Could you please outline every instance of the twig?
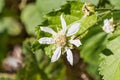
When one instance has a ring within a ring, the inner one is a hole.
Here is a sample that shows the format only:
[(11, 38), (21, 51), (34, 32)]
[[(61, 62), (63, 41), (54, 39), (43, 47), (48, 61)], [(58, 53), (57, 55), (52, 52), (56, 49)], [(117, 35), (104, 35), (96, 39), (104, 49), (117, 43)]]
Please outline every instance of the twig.
[(120, 9), (116, 9), (106, 8), (97, 8), (99, 9), (95, 9), (95, 11), (120, 11)]

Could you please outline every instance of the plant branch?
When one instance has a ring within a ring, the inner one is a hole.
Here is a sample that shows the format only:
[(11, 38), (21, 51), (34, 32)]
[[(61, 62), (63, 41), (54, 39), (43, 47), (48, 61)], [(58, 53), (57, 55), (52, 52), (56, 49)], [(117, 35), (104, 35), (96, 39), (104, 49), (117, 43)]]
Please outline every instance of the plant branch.
[(99, 9), (95, 9), (95, 11), (120, 11), (120, 9), (116, 9), (108, 8), (97, 8)]
[(62, 56), (62, 58), (66, 66), (66, 71), (67, 75), (66, 79), (69, 80), (94, 80), (94, 78), (89, 74), (88, 73), (86, 70), (86, 68), (87, 64), (80, 58), (80, 53), (79, 55), (80, 51), (77, 49), (72, 49), (73, 57), (73, 64), (75, 65), (72, 66), (70, 65), (66, 58), (67, 55), (66, 54)]
[[(104, 15), (99, 18), (99, 21), (98, 19), (96, 23), (100, 23), (98, 22), (102, 21), (103, 18), (107, 16), (107, 15), (111, 13), (111, 11), (107, 11), (103, 13)], [(83, 34), (89, 29), (99, 24), (95, 24), (85, 30), (81, 33), (75, 37), (75, 39), (78, 38)], [(99, 14), (98, 16), (100, 16)]]

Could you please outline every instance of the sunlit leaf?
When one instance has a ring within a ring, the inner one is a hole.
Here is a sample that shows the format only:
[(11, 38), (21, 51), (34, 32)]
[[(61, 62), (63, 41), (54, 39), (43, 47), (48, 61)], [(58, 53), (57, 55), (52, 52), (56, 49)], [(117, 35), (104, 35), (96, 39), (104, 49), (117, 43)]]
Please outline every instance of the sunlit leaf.
[(105, 33), (99, 33), (93, 36), (90, 37), (92, 38), (87, 39), (83, 45), (82, 49), (80, 53), (82, 58), (87, 62), (90, 64), (95, 65), (97, 65), (99, 62), (99, 58), (98, 60), (99, 56), (99, 55), (103, 49), (105, 45), (106, 35)]
[(86, 68), (88, 72), (91, 76), (94, 76), (95, 80), (100, 80), (100, 77), (98, 69), (98, 64), (97, 66), (95, 65), (91, 65), (89, 64)]
[(115, 54), (120, 53), (120, 36), (118, 36), (118, 37), (108, 42), (107, 47), (109, 49)]
[(109, 0), (112, 5), (113, 5), (115, 9), (120, 9), (120, 0)]
[(90, 29), (88, 28), (90, 28), (94, 25), (95, 25), (97, 21), (97, 17), (94, 13), (94, 15), (89, 16), (85, 18), (80, 19), (80, 29), (78, 33), (79, 34), (81, 34), (88, 30)]
[(100, 66), (99, 70), (101, 75), (102, 75), (104, 80), (120, 80), (120, 53), (116, 53), (118, 54), (114, 54), (109, 56), (101, 55), (101, 62), (99, 66)]
[[(83, 7), (83, 3), (82, 3), (79, 1), (75, 2), (72, 2), (71, 5), (70, 13), (71, 11), (71, 16), (76, 16), (74, 17), (81, 18), (83, 16), (82, 7)], [(77, 6), (76, 7), (76, 5), (77, 5)]]

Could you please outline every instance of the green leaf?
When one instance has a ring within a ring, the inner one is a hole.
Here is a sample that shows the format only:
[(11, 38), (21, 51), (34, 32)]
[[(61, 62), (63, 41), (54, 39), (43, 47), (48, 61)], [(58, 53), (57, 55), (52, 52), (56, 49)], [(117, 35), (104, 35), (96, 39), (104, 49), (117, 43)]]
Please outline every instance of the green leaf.
[(112, 5), (113, 5), (115, 9), (120, 9), (120, 0), (109, 0)]
[(95, 35), (93, 35), (84, 42), (83, 45), (82, 49), (80, 53), (82, 58), (87, 62), (90, 64), (95, 65), (97, 65), (99, 62), (98, 57), (99, 59), (99, 52), (100, 54), (102, 50), (103, 50), (106, 43), (105, 44), (106, 40), (106, 34), (102, 32), (100, 33), (99, 33)]
[[(78, 1), (74, 2), (71, 2), (71, 7), (70, 11), (71, 15), (72, 16), (76, 17), (80, 19), (83, 15), (82, 9), (83, 5), (84, 4)], [(76, 7), (76, 5), (77, 5), (77, 6)]]
[(110, 34), (109, 37), (109, 41), (110, 41), (118, 37), (119, 35), (120, 37), (120, 26), (117, 26), (114, 33)]
[(26, 6), (24, 10), (23, 10), (21, 15), (21, 19), (24, 23), (26, 25), (26, 29), (27, 31), (30, 35), (35, 33), (35, 27), (40, 24), (41, 24), (41, 21), (42, 23), (44, 19), (42, 13), (40, 12), (39, 11), (37, 7), (33, 4), (30, 4)]
[(36, 3), (36, 4), (38, 8), (41, 13), (42, 15), (43, 13), (43, 15), (48, 13), (54, 10), (56, 10), (60, 9), (61, 5), (62, 5), (66, 4), (66, 0), (56, 0), (58, 1), (52, 0), (37, 0)]
[(120, 14), (119, 16), (120, 12), (120, 11), (116, 11), (112, 13), (114, 14), (112, 15), (114, 20), (120, 20)]
[(87, 65), (86, 69), (89, 74), (94, 77), (95, 80), (100, 80), (100, 76), (98, 72), (98, 65), (89, 65), (91, 64)]
[(31, 48), (32, 42), (36, 39), (32, 38), (30, 38), (26, 39), (23, 43), (23, 52), (25, 56), (24, 58), (25, 62), (24, 63), (24, 67), (20, 70), (18, 71), (17, 75), (18, 79), (16, 80), (49, 80), (48, 77), (48, 75), (43, 71), (44, 70), (40, 68), (39, 65), (40, 64), (46, 63), (47, 59), (46, 60), (43, 54), (42, 55), (42, 50), (40, 49), (41, 50), (37, 50), (33, 53)]
[(100, 66), (99, 71), (100, 69), (100, 74), (102, 75), (104, 80), (120, 80), (120, 53), (116, 53), (118, 54), (114, 54), (109, 56), (101, 55), (101, 62), (99, 66)]
[(107, 47), (107, 48), (113, 52), (115, 54), (120, 53), (120, 36), (118, 36), (118, 37), (108, 42)]
[(5, 31), (6, 30), (9, 35), (16, 35), (20, 34), (21, 30), (20, 28), (20, 24), (14, 19), (10, 17), (5, 17), (1, 19), (0, 22), (0, 33)]
[(99, 0), (81, 0), (81, 2), (82, 2), (86, 3), (84, 2), (91, 3), (97, 6), (97, 5), (99, 2)]
[(56, 46), (55, 48), (55, 45), (51, 45), (53, 44), (49, 45), (48, 47), (45, 47), (45, 54), (50, 57), (51, 57), (51, 56), (55, 50)]
[(60, 20), (60, 16), (56, 16), (58, 15), (54, 16), (47, 16), (48, 22), (48, 24), (53, 25), (60, 25), (61, 24)]
[(79, 34), (83, 33), (88, 30), (90, 29), (88, 28), (91, 28), (94, 24), (95, 26), (95, 24), (97, 21), (97, 16), (94, 14), (85, 18), (83, 18), (80, 20), (81, 26), (80, 24), (80, 29), (78, 33)]
[(4, 0), (0, 0), (0, 13), (1, 13), (5, 3), (4, 4)]

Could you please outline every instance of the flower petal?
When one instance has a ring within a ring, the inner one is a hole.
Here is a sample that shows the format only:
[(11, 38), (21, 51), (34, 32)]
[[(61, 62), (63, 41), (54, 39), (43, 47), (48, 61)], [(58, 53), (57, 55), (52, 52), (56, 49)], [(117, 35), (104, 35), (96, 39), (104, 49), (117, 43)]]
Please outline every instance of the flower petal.
[(57, 33), (51, 28), (47, 27), (40, 27), (42, 31), (50, 33), (54, 35)]
[(68, 36), (75, 35), (73, 34), (77, 33), (80, 27), (80, 23), (76, 23), (72, 24), (68, 30), (67, 35)]
[(55, 62), (56, 61), (60, 58), (61, 52), (61, 47), (58, 47), (53, 54), (51, 60), (51, 62)]
[(38, 40), (40, 44), (51, 44), (55, 43), (54, 39), (52, 38), (45, 37), (41, 38)]
[(113, 19), (107, 20), (109, 19), (105, 19), (104, 22), (104, 24), (102, 28), (106, 33), (112, 33), (114, 30)]
[(78, 47), (83, 44), (81, 42), (79, 39), (74, 39), (76, 40), (69, 40), (70, 43), (73, 44), (77, 47)]
[(61, 15), (60, 18), (63, 31), (66, 32), (66, 23), (64, 17), (63, 19), (63, 15)]
[(65, 47), (66, 52), (67, 56), (67, 59), (70, 64), (73, 65), (73, 55), (71, 50), (67, 47)]

